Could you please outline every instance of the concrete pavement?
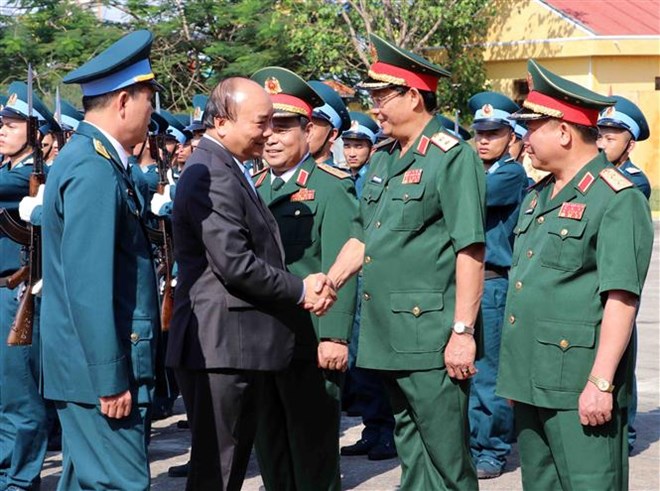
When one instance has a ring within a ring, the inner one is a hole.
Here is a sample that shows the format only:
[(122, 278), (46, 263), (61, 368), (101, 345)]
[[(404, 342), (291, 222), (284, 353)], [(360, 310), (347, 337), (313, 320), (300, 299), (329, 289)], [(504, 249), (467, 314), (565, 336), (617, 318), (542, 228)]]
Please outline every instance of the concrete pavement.
[[(630, 489), (634, 491), (658, 491), (660, 487), (660, 267), (660, 222), (655, 221), (656, 237), (652, 262), (642, 299), (638, 322), (639, 346), (638, 350), (637, 373), (639, 397), (637, 423), (638, 440), (630, 460)], [(184, 489), (186, 479), (174, 479), (167, 476), (168, 467), (187, 462), (189, 447), (189, 434), (186, 430), (177, 429), (176, 422), (184, 416), (179, 414), (166, 420), (155, 423), (150, 453), (153, 490), (172, 491)], [(342, 484), (344, 490), (385, 491), (398, 489), (400, 469), (397, 459), (380, 462), (372, 462), (363, 457), (343, 457), (342, 462)], [(480, 481), (480, 490), (521, 490), (520, 470), (517, 452), (515, 446), (504, 474), (496, 479)], [(49, 453), (44, 467), (42, 491), (54, 491), (61, 469), (61, 453)], [(344, 417), (342, 421), (341, 445), (354, 443), (360, 437), (361, 423), (359, 418)], [(262, 484), (255, 458), (251, 462), (243, 489), (247, 491), (258, 491)], [(177, 410), (182, 413), (181, 403), (177, 401)]]

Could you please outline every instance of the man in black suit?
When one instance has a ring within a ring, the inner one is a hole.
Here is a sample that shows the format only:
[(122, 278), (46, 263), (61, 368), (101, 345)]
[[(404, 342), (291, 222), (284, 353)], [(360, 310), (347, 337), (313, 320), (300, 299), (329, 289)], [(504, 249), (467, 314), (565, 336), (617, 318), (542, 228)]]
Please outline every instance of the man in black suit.
[(295, 336), (284, 323), (292, 310), (304, 306), (321, 316), (336, 298), (331, 282), (323, 275), (311, 275), (303, 280), (285, 271), (284, 254), (276, 221), (255, 190), (243, 163), (247, 160), (260, 157), (271, 130), (273, 107), (268, 94), (257, 84), (244, 78), (230, 78), (221, 82), (212, 92), (204, 113), (205, 135), (188, 161), (177, 186), (173, 215), (175, 255), (179, 270), (167, 355), (167, 365), (175, 369), (187, 410), (192, 433), (192, 450), (186, 490), (238, 490), (242, 485), (255, 433), (260, 379), (265, 372), (285, 369), (290, 362)]

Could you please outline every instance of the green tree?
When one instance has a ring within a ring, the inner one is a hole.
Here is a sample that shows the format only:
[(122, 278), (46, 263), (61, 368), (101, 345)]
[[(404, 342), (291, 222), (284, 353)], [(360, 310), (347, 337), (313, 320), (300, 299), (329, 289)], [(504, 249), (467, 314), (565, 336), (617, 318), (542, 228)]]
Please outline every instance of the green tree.
[(493, 14), (488, 0), (322, 0), (315, 1), (299, 0), (282, 0), (277, 11), (287, 28), (288, 47), (300, 73), (308, 77), (333, 77), (350, 84), (364, 77), (370, 62), (369, 33), (375, 33), (405, 48), (434, 60), (452, 73), (452, 78), (441, 80), (439, 88), (440, 111), (450, 112), (458, 108), (466, 115), (466, 103), (470, 95), (484, 88), (486, 83), (482, 52), (478, 44), (479, 34), (484, 32)]

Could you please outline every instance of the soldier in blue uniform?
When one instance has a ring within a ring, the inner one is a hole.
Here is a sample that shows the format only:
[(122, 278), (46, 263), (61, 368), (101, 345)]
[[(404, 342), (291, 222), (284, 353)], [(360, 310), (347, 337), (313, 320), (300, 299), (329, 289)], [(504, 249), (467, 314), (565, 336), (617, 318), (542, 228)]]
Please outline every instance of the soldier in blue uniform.
[(471, 434), (470, 445), (479, 479), (498, 477), (502, 473), (513, 438), (513, 413), (506, 400), (496, 396), (495, 392), (501, 335), (513, 242), (513, 230), (528, 181), (523, 167), (511, 157), (508, 150), (510, 144), (516, 137), (514, 132), (515, 124), (508, 116), (520, 109), (511, 99), (497, 92), (481, 92), (471, 97), (467, 104), (474, 115), (472, 127), (475, 131), (475, 144), (478, 155), (482, 159), (486, 174), (486, 246), (484, 291), (481, 303), (483, 322), (484, 353), (481, 359), (476, 362), (477, 373), (472, 380), (469, 403), (469, 417)]
[[(360, 438), (356, 443), (341, 448), (341, 456), (367, 455), (369, 460), (384, 460), (396, 457), (393, 433), (394, 427), (394, 417), (382, 381), (376, 372), (356, 366), (359, 336), (361, 295), (361, 279), (358, 275), (358, 290), (351, 342), (349, 346), (349, 370), (347, 376), (347, 383), (355, 400), (355, 404), (360, 414), (364, 427)], [(376, 142), (376, 136), (379, 130), (378, 124), (366, 114), (358, 112), (350, 112), (351, 127), (340, 135), (344, 145), (344, 156), (354, 182), (358, 198), (361, 196), (369, 169), (369, 161)]]
[(326, 84), (320, 81), (310, 81), (309, 84), (320, 96), (323, 100), (324, 105), (314, 108), (312, 115), (312, 127), (309, 139), (310, 149), (310, 153), (317, 163), (324, 163), (328, 165), (335, 166), (335, 160), (333, 154), (333, 146), (340, 134), (345, 131), (350, 127), (351, 122), (349, 114), (345, 104), (337, 92)]
[(158, 88), (148, 58), (152, 41), (152, 34), (144, 30), (131, 33), (64, 78), (64, 82), (81, 84), (85, 118), (58, 157), (51, 171), (44, 197), (43, 228), (43, 316), (49, 320), (42, 332), (42, 375), (44, 397), (54, 400), (62, 426), (64, 445), (62, 474), (58, 490), (92, 489), (147, 490), (150, 484), (145, 435), (146, 412), (151, 401), (154, 383), (155, 342), (159, 331), (159, 312), (157, 288), (150, 243), (141, 217), (140, 203), (128, 169), (128, 157), (131, 148), (144, 139), (152, 110), (151, 99)]
[[(608, 160), (614, 165), (649, 199), (651, 192), (650, 182), (644, 172), (630, 161), (630, 155), (637, 141), (644, 141), (650, 136), (648, 124), (644, 115), (637, 105), (624, 97), (615, 95), (616, 104), (605, 110), (599, 115), (598, 124), (599, 135), (597, 143), (604, 152)], [(631, 451), (636, 440), (636, 431), (634, 427), (637, 405), (637, 393), (636, 378), (633, 374), (632, 396), (628, 409), (628, 437), (629, 451)], [(634, 334), (635, 346), (634, 350), (636, 356), (636, 347), (637, 333), (635, 325)]]
[[(8, 346), (6, 340), (15, 317), (23, 284), (12, 288), (7, 283), (8, 278), (21, 267), (21, 246), (0, 232), (0, 490), (38, 489), (40, 482), (40, 473), (46, 451), (48, 432), (46, 406), (39, 392), (39, 327), (38, 308), (34, 318), (32, 346)], [(14, 82), (8, 87), (9, 98), (1, 112), (2, 124), (0, 131), (0, 152), (7, 160), (0, 168), (0, 208), (16, 211), (22, 198), (29, 194), (30, 175), (33, 170), (33, 146), (27, 139), (28, 115), (28, 88), (24, 82)], [(45, 124), (53, 118), (43, 103), (33, 94), (33, 115)]]

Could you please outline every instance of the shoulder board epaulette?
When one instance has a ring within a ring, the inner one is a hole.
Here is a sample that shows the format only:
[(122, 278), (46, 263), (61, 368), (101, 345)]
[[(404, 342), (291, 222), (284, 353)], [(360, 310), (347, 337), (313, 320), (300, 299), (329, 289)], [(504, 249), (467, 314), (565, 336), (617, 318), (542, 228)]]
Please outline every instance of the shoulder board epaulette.
[(316, 164), (318, 165), (316, 166), (320, 169), (340, 179), (345, 179), (351, 176), (348, 173), (343, 171), (339, 169), (323, 163)]
[(601, 171), (599, 175), (615, 192), (619, 191), (626, 188), (633, 187), (634, 184), (614, 168), (606, 168)]
[(266, 178), (268, 174), (267, 170), (269, 169), (267, 168), (261, 170), (252, 176), (254, 178), (258, 176), (258, 177), (255, 182), (255, 187), (258, 187), (262, 185)]
[(438, 132), (431, 137), (431, 141), (442, 150), (446, 152), (458, 144), (459, 142), (458, 138), (455, 137), (443, 132)]
[(95, 147), (96, 152), (102, 156), (107, 159), (111, 159), (111, 157), (109, 153), (102, 143), (102, 142), (96, 139), (93, 139), (94, 149)]

